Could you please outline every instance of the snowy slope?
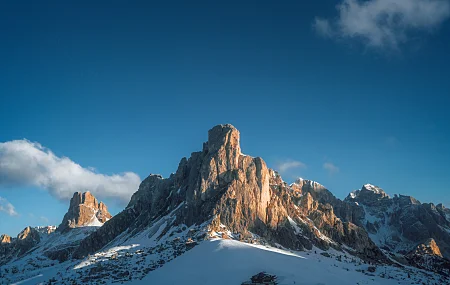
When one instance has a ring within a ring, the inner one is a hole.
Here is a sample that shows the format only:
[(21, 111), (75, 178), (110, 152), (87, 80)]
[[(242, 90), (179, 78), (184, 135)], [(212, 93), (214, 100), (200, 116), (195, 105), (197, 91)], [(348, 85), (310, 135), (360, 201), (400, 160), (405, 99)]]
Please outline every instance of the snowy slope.
[[(369, 265), (362, 263), (353, 256), (345, 255), (341, 252), (329, 252), (332, 257), (327, 257), (320, 254), (318, 249), (308, 252), (291, 252), (259, 245), (253, 245), (233, 240), (214, 239), (216, 240), (206, 241), (159, 269), (151, 272), (142, 280), (132, 282), (133, 285), (148, 284), (171, 285), (185, 284), (206, 285), (229, 285), (233, 284), (240, 285), (243, 281), (247, 281), (251, 276), (262, 271), (277, 275), (280, 285), (295, 284), (372, 284), (410, 284), (414, 281), (425, 280), (424, 273), (414, 269), (408, 269), (413, 279), (407, 280), (407, 271), (393, 267), (378, 267), (375, 273), (362, 273), (362, 269), (366, 272)], [(437, 274), (427, 280), (436, 280), (437, 284), (441, 284)], [(386, 271), (388, 278), (381, 277)], [(339, 254), (342, 261), (337, 261)]]
[[(40, 232), (41, 242), (33, 248), (25, 255), (21, 257), (15, 257), (8, 263), (0, 267), (0, 284), (30, 284), (38, 284), (37, 280), (45, 281), (56, 274), (59, 271), (66, 268), (70, 263), (60, 263), (47, 257), (46, 253), (53, 251), (76, 246), (80, 241), (98, 228), (99, 227), (94, 226), (84, 227), (75, 228), (69, 232), (65, 233), (54, 232), (47, 234)], [(29, 279), (28, 283), (22, 281)], [(37, 230), (44, 229), (43, 227)]]
[[(147, 232), (148, 236), (143, 235), (123, 242), (121, 246), (108, 247), (83, 261), (70, 261), (62, 263), (54, 263), (50, 266), (29, 271), (13, 284), (31, 285), (44, 283), (54, 277), (54, 284), (71, 284), (73, 279), (86, 284), (115, 284), (119, 282), (127, 282), (123, 284), (140, 285), (148, 284), (169, 285), (187, 284), (192, 285), (230, 285), (234, 284), (239, 285), (253, 275), (262, 271), (278, 275), (279, 285), (296, 284), (420, 284), (425, 281), (431, 284), (450, 284), (449, 280), (435, 274), (411, 267), (378, 266), (373, 274), (368, 272), (369, 265), (347, 253), (334, 250), (324, 252), (316, 248), (305, 252), (295, 252), (262, 245), (251, 244), (229, 239), (214, 239), (201, 242), (190, 250), (183, 252), (177, 257), (172, 246), (165, 246), (173, 243), (167, 241), (183, 238), (190, 229), (170, 231), (158, 241), (153, 238), (159, 234), (162, 225), (155, 225), (157, 228), (149, 228)], [(0, 282), (5, 285), (12, 282)]]

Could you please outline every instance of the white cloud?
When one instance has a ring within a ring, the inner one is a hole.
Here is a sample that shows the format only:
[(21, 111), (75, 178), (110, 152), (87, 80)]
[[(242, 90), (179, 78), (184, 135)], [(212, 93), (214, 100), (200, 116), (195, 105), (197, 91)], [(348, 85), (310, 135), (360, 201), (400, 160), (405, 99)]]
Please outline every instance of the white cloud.
[(413, 32), (422, 32), (429, 33), (435, 29), (450, 17), (450, 4), (448, 0), (370, 0), (366, 1), (356, 0), (344, 0), (337, 5), (338, 15), (336, 19), (331, 20), (320, 18), (316, 18), (313, 23), (313, 27), (320, 35), (328, 37), (344, 39), (361, 39), (367, 46), (382, 49), (398, 49), (400, 45), (407, 42)]
[(115, 198), (119, 199), (121, 203), (127, 203), (133, 193), (137, 190), (141, 180), (139, 176), (132, 172), (127, 172), (119, 174), (107, 175), (101, 174), (94, 172), (92, 168), (84, 168), (66, 157), (59, 157), (38, 143), (27, 141), (29, 140), (16, 140), (3, 143), (0, 143), (0, 186), (36, 186), (46, 190), (55, 197), (62, 200), (67, 200), (71, 198), (74, 192), (81, 191), (79, 192), (89, 191), (95, 196), (100, 199), (109, 198)]
[(288, 160), (277, 164), (277, 170), (281, 173), (283, 173), (289, 170), (296, 168), (306, 168), (306, 165), (303, 163), (299, 161), (292, 160)]
[(0, 212), (4, 212), (10, 216), (17, 216), (18, 214), (16, 211), (14, 206), (10, 203), (9, 202), (6, 198), (0, 197)]
[(330, 174), (334, 174), (339, 172), (339, 168), (332, 163), (328, 162), (327, 162), (323, 164), (323, 169), (327, 170), (329, 173)]

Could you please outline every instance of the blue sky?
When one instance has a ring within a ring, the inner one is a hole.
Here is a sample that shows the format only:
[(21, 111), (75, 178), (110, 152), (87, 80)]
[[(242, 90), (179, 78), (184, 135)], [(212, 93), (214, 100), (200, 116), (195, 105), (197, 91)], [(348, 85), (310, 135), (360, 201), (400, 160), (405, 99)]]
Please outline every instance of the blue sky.
[[(263, 157), (270, 167), (282, 170), (284, 179), (290, 183), (298, 176), (319, 181), (340, 198), (367, 183), (378, 185), (391, 194), (398, 193), (411, 195), (423, 202), (442, 202), (449, 207), (450, 116), (448, 110), (450, 103), (450, 38), (449, 3), (445, 0), (408, 0), (393, 6), (393, 0), (351, 1), (309, 1), (175, 1), (168, 3), (151, 3), (147, 1), (71, 2), (29, 1), (28, 5), (2, 2), (0, 9), (0, 232), (15, 235), (27, 225), (59, 224), (68, 206), (68, 195), (77, 190), (83, 191), (91, 185), (104, 187), (96, 190), (114, 214), (121, 210), (139, 181), (152, 172), (167, 176), (176, 169), (181, 158), (200, 149), (209, 129), (216, 124), (231, 123), (240, 130), (243, 153)], [(433, 9), (417, 9), (431, 4)], [(12, 165), (19, 165), (20, 170), (12, 169)]]

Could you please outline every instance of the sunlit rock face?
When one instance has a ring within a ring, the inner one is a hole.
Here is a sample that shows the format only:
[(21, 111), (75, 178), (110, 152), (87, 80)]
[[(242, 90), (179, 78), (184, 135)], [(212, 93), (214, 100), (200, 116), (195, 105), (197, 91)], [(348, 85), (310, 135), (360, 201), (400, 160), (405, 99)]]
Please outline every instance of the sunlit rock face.
[(0, 244), (4, 244), (3, 243), (7, 244), (11, 243), (11, 238), (10, 236), (6, 234), (2, 234), (0, 237)]
[(427, 240), (422, 244), (419, 244), (413, 252), (415, 253), (413, 254), (426, 255), (434, 255), (439, 257), (443, 257), (439, 248), (436, 243), (434, 239), (431, 238)]
[(430, 238), (416, 246), (413, 250), (406, 255), (406, 257), (411, 264), (411, 265), (428, 270), (443, 273), (449, 275), (450, 273), (450, 262), (448, 259), (444, 258), (438, 245), (434, 239)]
[(100, 226), (107, 221), (113, 217), (111, 215), (108, 211), (106, 206), (103, 202), (99, 202), (90, 192), (76, 192), (71, 199), (69, 208), (57, 230), (60, 232), (64, 232), (69, 230), (73, 228), (87, 226)]
[[(184, 224), (188, 226), (208, 222), (209, 232), (219, 232), (223, 225), (235, 236), (242, 240), (248, 240), (256, 235), (273, 244), (279, 244), (288, 248), (299, 250), (312, 248), (314, 244), (323, 248), (338, 247), (344, 244), (354, 248), (355, 252), (362, 256), (376, 260), (382, 260), (384, 256), (367, 235), (364, 229), (351, 222), (359, 221), (352, 212), (352, 206), (337, 199), (331, 193), (318, 183), (286, 184), (276, 171), (269, 169), (263, 159), (242, 154), (240, 146), (240, 132), (233, 126), (228, 124), (213, 127), (208, 133), (208, 140), (203, 145), (202, 151), (192, 153), (190, 157), (181, 159), (177, 171), (168, 178), (164, 178), (159, 175), (151, 175), (142, 182), (137, 192), (133, 195), (127, 208), (82, 242), (79, 248), (74, 252), (74, 257), (82, 257), (101, 248), (117, 236), (125, 232), (131, 234), (136, 233), (152, 224), (159, 218), (175, 210), (176, 220), (170, 226)], [(335, 212), (335, 205), (344, 218), (339, 218)], [(319, 191), (327, 196), (315, 194)]]
[[(324, 186), (317, 182), (301, 178), (290, 184), (286, 183), (277, 171), (269, 168), (262, 158), (248, 156), (241, 152), (239, 131), (230, 124), (214, 126), (208, 133), (207, 140), (198, 151), (181, 160), (176, 171), (166, 178), (153, 173), (144, 179), (124, 210), (112, 218), (105, 206), (89, 193), (75, 193), (62, 223), (55, 232), (55, 227), (26, 228), (16, 239), (2, 235), (0, 247), (0, 265), (24, 256), (46, 261), (47, 266), (56, 260), (65, 265), (65, 261), (89, 257), (78, 264), (90, 268), (83, 270), (88, 281), (96, 271), (102, 282), (113, 271), (121, 272), (114, 277), (116, 281), (125, 276), (141, 278), (150, 271), (160, 267), (198, 245), (204, 240), (213, 238), (232, 239), (292, 250), (329, 249), (359, 257), (373, 264), (392, 264), (392, 258), (406, 266), (414, 266), (444, 274), (448, 271), (446, 239), (448, 235), (449, 211), (443, 205), (423, 204), (409, 196), (389, 196), (379, 187), (368, 184), (353, 192), (343, 201), (337, 198)], [(104, 262), (106, 257), (108, 266), (96, 266), (94, 262)], [(147, 263), (138, 268), (137, 264), (147, 259)], [(386, 257), (380, 248), (384, 249), (390, 258)]]
[(31, 249), (39, 243), (41, 238), (39, 232), (35, 228), (27, 227), (18, 234), (16, 238), (12, 239), (9, 235), (1, 235), (0, 252), (0, 265), (3, 264), (16, 257), (20, 257), (27, 253)]

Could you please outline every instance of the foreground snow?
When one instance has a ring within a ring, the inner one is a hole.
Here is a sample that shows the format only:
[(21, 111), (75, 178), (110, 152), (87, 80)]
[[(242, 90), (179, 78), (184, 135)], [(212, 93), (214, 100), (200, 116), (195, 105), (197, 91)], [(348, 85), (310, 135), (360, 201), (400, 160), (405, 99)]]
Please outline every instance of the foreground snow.
[[(407, 273), (403, 271), (395, 272), (394, 268), (379, 267), (375, 273), (369, 275), (359, 272), (363, 270), (367, 271), (368, 265), (357, 262), (354, 257), (342, 255), (340, 252), (336, 252), (330, 257), (326, 257), (318, 253), (310, 252), (295, 253), (267, 247), (248, 244), (237, 241), (216, 239), (211, 241), (205, 241), (193, 249), (157, 270), (150, 272), (143, 280), (131, 282), (134, 284), (148, 284), (171, 285), (186, 284), (205, 285), (209, 284), (220, 285), (239, 285), (255, 274), (262, 271), (277, 275), (280, 285), (289, 284), (375, 284), (411, 284), (413, 280), (401, 280), (406, 279)], [(378, 274), (386, 272), (396, 279), (381, 278)], [(342, 262), (337, 261), (333, 256), (341, 255)]]
[[(262, 271), (277, 275), (280, 285), (297, 284), (311, 285), (328, 284), (385, 284), (389, 285), (400, 284), (450, 284), (448, 280), (439, 275), (414, 268), (406, 267), (378, 266), (373, 273), (368, 272), (369, 265), (357, 258), (347, 253), (331, 250), (324, 252), (316, 248), (306, 252), (295, 252), (262, 245), (257, 245), (240, 242), (235, 240), (217, 239), (203, 241), (193, 248), (173, 259), (173, 249), (159, 246), (157, 251), (150, 250), (145, 246), (132, 243), (139, 240), (134, 239), (128, 243), (106, 249), (82, 261), (72, 261), (61, 263), (56, 263), (49, 267), (32, 270), (27, 273), (22, 274), (20, 280), (9, 282), (3, 278), (1, 284), (20, 284), (24, 285), (39, 284), (47, 284), (48, 280), (52, 278), (55, 284), (112, 284), (120, 283), (134, 285), (154, 284), (163, 285), (177, 285), (181, 284), (192, 285), (239, 285), (254, 275)], [(122, 278), (110, 278), (119, 271), (131, 271), (128, 275), (119, 274)], [(99, 274), (107, 274), (99, 279), (93, 272), (99, 268), (104, 268)], [(142, 270), (149, 274), (140, 274)], [(155, 262), (165, 260), (165, 262)], [(114, 255), (118, 256), (112, 259)]]
[[(309, 251), (297, 252), (261, 245), (250, 244), (235, 240), (215, 238), (223, 235), (219, 232), (209, 232), (210, 240), (204, 240), (208, 221), (201, 225), (188, 227), (184, 225), (172, 226), (175, 216), (173, 211), (141, 232), (132, 236), (125, 234), (118, 237), (102, 250), (82, 260), (70, 260), (62, 263), (46, 258), (42, 251), (49, 246), (57, 247), (70, 245), (69, 241), (79, 240), (87, 235), (93, 227), (80, 228), (65, 234), (54, 233), (46, 241), (23, 258), (16, 260), (0, 268), (0, 284), (47, 284), (50, 279), (53, 284), (115, 284), (119, 283), (135, 285), (153, 284), (164, 285), (239, 285), (261, 271), (277, 275), (280, 285), (297, 284), (388, 284), (450, 284), (449, 280), (439, 275), (414, 268), (402, 266), (373, 266), (374, 272), (369, 272), (370, 265), (348, 253), (331, 249), (325, 252), (315, 248)], [(234, 236), (222, 225), (224, 233), (229, 237)]]

